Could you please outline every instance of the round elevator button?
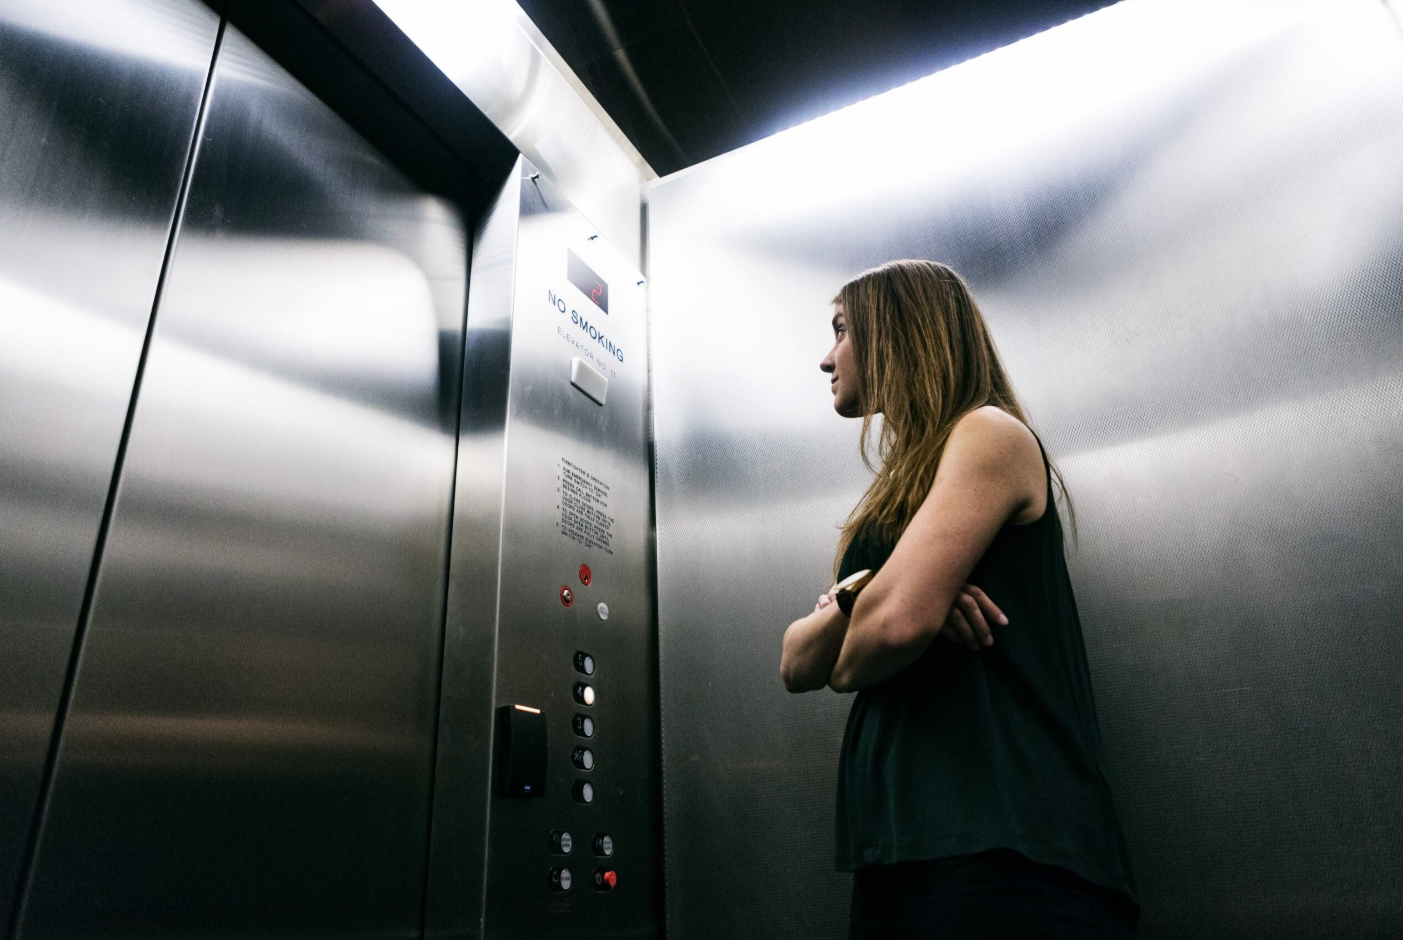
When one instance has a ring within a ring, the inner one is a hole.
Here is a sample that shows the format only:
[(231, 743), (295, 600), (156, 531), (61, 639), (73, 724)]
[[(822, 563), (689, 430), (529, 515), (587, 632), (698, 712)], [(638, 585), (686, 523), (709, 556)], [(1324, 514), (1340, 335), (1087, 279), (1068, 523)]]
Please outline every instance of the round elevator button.
[(593, 736), (595, 728), (593, 719), (589, 716), (576, 714), (573, 720), (573, 725), (575, 733), (579, 736), (588, 738)]
[(555, 830), (550, 833), (549, 840), (550, 849), (553, 853), (567, 855), (571, 853), (573, 845), (572, 835), (567, 831), (561, 830)]
[(586, 586), (590, 585), (592, 581), (592, 572), (588, 565), (581, 565), (579, 569), (579, 578), (582, 584)]
[(572, 606), (574, 597), (572, 590), (567, 586), (561, 585), (559, 592), (560, 599), (564, 606), (568, 607)]
[(599, 618), (603, 621), (607, 621), (609, 614), (609, 609), (606, 603), (600, 602), (597, 606), (597, 611)]
[(593, 839), (593, 848), (596, 855), (603, 857), (611, 857), (614, 852), (614, 842), (611, 835), (604, 833), (597, 833)]
[(577, 651), (574, 656), (574, 666), (577, 671), (585, 675), (593, 675), (595, 670), (595, 663), (594, 659), (591, 655), (581, 651)]
[(615, 886), (617, 882), (617, 875), (615, 871), (602, 868), (597, 868), (594, 873), (594, 882), (596, 890), (605, 891), (611, 891)]
[(571, 872), (568, 868), (551, 868), (549, 875), (548, 882), (551, 889), (558, 892), (566, 892), (570, 890), (573, 880)]
[(574, 698), (580, 704), (587, 706), (592, 706), (595, 702), (595, 691), (592, 686), (584, 683), (576, 683), (574, 687)]
[(584, 803), (591, 803), (594, 795), (594, 789), (591, 783), (587, 781), (576, 781), (572, 788), (572, 796), (577, 802)]
[(576, 747), (573, 752), (572, 757), (572, 761), (575, 767), (587, 771), (592, 770), (594, 763), (594, 757), (593, 753), (589, 748), (581, 747)]

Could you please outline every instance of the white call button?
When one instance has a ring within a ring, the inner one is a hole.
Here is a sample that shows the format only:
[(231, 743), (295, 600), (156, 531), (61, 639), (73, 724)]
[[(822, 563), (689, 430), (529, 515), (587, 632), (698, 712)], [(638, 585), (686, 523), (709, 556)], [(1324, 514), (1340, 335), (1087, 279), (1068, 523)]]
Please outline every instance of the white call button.
[(581, 358), (576, 357), (571, 359), (571, 371), (570, 380), (572, 385), (600, 405), (604, 405), (609, 381), (605, 375)]

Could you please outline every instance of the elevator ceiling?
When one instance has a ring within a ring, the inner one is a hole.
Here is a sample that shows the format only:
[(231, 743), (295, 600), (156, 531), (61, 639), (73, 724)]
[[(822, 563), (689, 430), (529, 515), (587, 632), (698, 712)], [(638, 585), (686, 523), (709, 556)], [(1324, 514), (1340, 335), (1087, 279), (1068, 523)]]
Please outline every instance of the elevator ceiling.
[(518, 0), (521, 6), (655, 170), (662, 176), (1109, 5), (1105, 0), (816, 0)]

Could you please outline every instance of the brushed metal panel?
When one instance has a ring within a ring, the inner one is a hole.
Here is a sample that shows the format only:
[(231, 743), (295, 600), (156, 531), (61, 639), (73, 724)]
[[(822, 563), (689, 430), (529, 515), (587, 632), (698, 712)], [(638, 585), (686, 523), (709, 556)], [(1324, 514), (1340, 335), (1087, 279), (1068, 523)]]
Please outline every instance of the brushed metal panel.
[[(656, 687), (649, 555), (650, 513), (646, 428), (647, 366), (645, 295), (641, 277), (528, 161), (524, 160), (482, 226), (471, 305), (450, 597), (437, 795), (441, 813), (459, 800), (474, 817), (460, 821), (436, 815), (428, 935), (504, 938), (658, 937)], [(545, 792), (539, 797), (516, 799), (489, 795), (483, 817), (492, 706), (518, 703), (542, 709), (546, 717), (549, 748)], [(607, 403), (602, 407), (571, 385), (571, 360), (585, 357), (611, 380)], [(571, 251), (609, 285), (607, 314), (566, 278)], [(589, 847), (595, 833), (609, 833), (618, 847), (606, 867), (618, 871), (618, 887), (598, 894), (589, 882), (599, 861)], [(552, 894), (546, 876), (556, 864), (571, 868), (576, 884), (567, 894)], [(552, 855), (546, 840), (557, 828), (571, 832), (575, 848), (569, 856)], [(471, 894), (482, 865), (467, 853), (480, 850), (486, 824), (485, 896)], [(592, 739), (577, 738), (572, 726), (576, 713), (590, 714), (598, 727)], [(579, 772), (570, 763), (576, 745), (593, 749), (594, 769)], [(593, 706), (578, 705), (572, 695), (582, 680), (598, 691)], [(588, 780), (597, 794), (588, 806), (574, 801), (572, 785)], [(592, 654), (598, 668), (592, 677), (576, 673), (575, 652)], [(568, 585), (572, 604), (563, 605), (560, 590)], [(592, 569), (588, 586), (581, 579), (582, 564)], [(485, 671), (495, 647), (495, 674)]]
[(478, 223), (474, 236), (466, 332), (450, 565), (447, 597), (432, 828), (426, 892), (425, 937), (482, 937), (493, 697), (505, 455), (517, 241), (521, 202), (521, 159)]
[(213, 936), (414, 937), (420, 930), (468, 249), (464, 223), (452, 206), (422, 193), (322, 104), (231, 27), (225, 29), (180, 233), (163, 292), (19, 933), (22, 937)]
[[(522, 161), (529, 180), (522, 187), (514, 296), (498, 607), (495, 704), (521, 703), (541, 708), (548, 718), (549, 754), (545, 795), (529, 800), (493, 797), (489, 812), (486, 938), (638, 938), (659, 936), (661, 925), (657, 906), (654, 629), (647, 554), (651, 514), (645, 419), (648, 371), (645, 289), (638, 271), (528, 162)], [(596, 893), (588, 881), (599, 862), (588, 847), (593, 834), (611, 833), (618, 850), (606, 866), (619, 872), (619, 886), (609, 893)], [(570, 384), (570, 362), (585, 356), (611, 380), (607, 405), (601, 407)], [(609, 285), (607, 314), (566, 278), (568, 251), (576, 254)], [(575, 651), (589, 652), (599, 665), (588, 681), (599, 693), (594, 706), (581, 707), (573, 700)], [(574, 891), (552, 897), (546, 877), (554, 864), (567, 864), (578, 878)], [(568, 829), (578, 841), (565, 862), (547, 852), (547, 836), (554, 829)], [(580, 773), (569, 762), (574, 746), (589, 746), (598, 761), (592, 771)], [(575, 736), (571, 720), (577, 712), (591, 715), (598, 730), (588, 741)], [(575, 804), (570, 791), (575, 780), (590, 780), (597, 796), (591, 805)], [(571, 588), (574, 603), (566, 608), (558, 595), (562, 586)], [(578, 574), (581, 564), (591, 567), (591, 584), (584, 586)], [(578, 526), (585, 530), (583, 542), (567, 535)], [(566, 519), (575, 511), (593, 517), (582, 522)], [(588, 496), (568, 492), (576, 484), (591, 491)], [(597, 610), (607, 603), (607, 621)]]
[(0, 1), (0, 925), (7, 929), (91, 565), (91, 561), (217, 31), (218, 20), (204, 5), (186, 0), (79, 0), (63, 4), (26, 0)]
[(848, 882), (832, 872), (833, 781), (846, 699), (827, 694), (787, 697), (776, 677), (781, 630), (827, 583), (837, 526), (864, 486), (852, 424), (836, 419), (816, 366), (827, 347), (827, 301), (847, 277), (892, 257), (938, 257), (968, 274), (1017, 385), (1077, 502), (1081, 544), (1072, 559), (1111, 772), (1145, 902), (1141, 936), (1318, 938), (1395, 936), (1403, 922), (1403, 698), (1393, 668), (1403, 655), (1403, 500), (1403, 45), (1383, 3), (1135, 0), (663, 180), (649, 193), (668, 936), (845, 937)]

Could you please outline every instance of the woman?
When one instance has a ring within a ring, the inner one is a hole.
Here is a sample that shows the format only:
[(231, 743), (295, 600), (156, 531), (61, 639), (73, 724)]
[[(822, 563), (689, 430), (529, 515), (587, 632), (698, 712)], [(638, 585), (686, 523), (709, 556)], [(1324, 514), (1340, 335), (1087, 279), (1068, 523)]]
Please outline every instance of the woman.
[(856, 597), (837, 598), (836, 586), (785, 633), (781, 671), (788, 690), (856, 691), (844, 738), (839, 771), (836, 852), (839, 869), (854, 871), (851, 938), (1072, 938), (1131, 937), (1138, 914), (1130, 865), (1105, 775), (1087, 665), (1052, 487), (1054, 471), (1024, 417), (981, 316), (962, 279), (947, 266), (927, 261), (895, 261), (864, 273), (844, 286), (835, 299), (835, 345), (823, 362), (839, 415), (861, 418), (864, 457), (876, 414), (882, 415), (876, 476), (843, 528), (836, 574), (840, 581), (863, 568), (878, 572)]

